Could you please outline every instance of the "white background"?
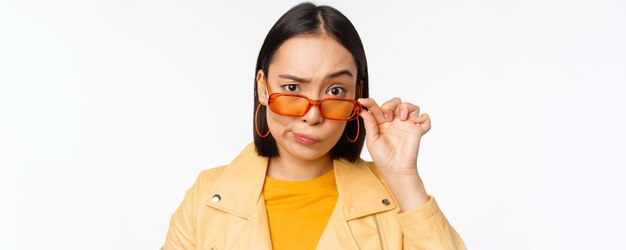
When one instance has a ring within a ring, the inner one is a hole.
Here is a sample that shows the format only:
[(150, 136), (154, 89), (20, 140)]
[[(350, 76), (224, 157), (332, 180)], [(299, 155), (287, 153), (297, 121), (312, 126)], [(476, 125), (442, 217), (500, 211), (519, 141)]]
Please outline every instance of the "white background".
[[(170, 217), (201, 170), (227, 164), (252, 140), (252, 96), (255, 62), (264, 37), (278, 18), (298, 1), (232, 3), (201, 1), (143, 1), (0, 1), (0, 249), (157, 249), (164, 241)], [(439, 1), (395, 2), (382, 5), (378, 1), (354, 2), (318, 2), (332, 5), (349, 17), (361, 35), (369, 61), (370, 95), (380, 103), (395, 96), (417, 104), (432, 117), (433, 129), (423, 138), (418, 164), (429, 193), (434, 194), (451, 223), (457, 229), (470, 249), (623, 249), (626, 230), (625, 178), (626, 102), (626, 3), (622, 1), (518, 1)]]

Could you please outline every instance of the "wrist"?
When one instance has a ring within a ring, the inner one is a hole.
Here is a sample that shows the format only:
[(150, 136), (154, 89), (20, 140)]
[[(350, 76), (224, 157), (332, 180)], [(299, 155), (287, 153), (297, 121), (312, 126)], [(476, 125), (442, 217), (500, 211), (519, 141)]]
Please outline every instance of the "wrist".
[(385, 179), (400, 178), (420, 178), (419, 173), (416, 166), (405, 168), (393, 167), (386, 171), (382, 171), (382, 174)]
[(410, 211), (420, 207), (425, 204), (428, 200), (427, 192), (426, 192), (421, 178), (415, 168), (411, 171), (402, 171), (391, 173), (384, 175), (385, 182), (396, 199), (401, 211)]

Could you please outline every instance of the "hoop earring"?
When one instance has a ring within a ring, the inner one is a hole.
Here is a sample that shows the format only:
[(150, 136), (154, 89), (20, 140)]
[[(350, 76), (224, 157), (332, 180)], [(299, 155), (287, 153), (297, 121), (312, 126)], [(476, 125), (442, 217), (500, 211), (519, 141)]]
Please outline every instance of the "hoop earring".
[(360, 123), (358, 118), (358, 116), (356, 120), (355, 118), (357, 125), (357, 130), (356, 137), (354, 139), (350, 139), (348, 136), (347, 130), (346, 133), (346, 137), (348, 141), (352, 143), (356, 142), (359, 136), (360, 128)]
[(260, 131), (259, 131), (257, 122), (258, 118), (258, 112), (261, 105), (261, 103), (260, 102), (256, 109), (255, 113), (255, 117), (254, 122), (256, 132), (261, 138), (265, 138), (266, 137), (270, 134), (270, 130), (268, 129), (267, 133), (266, 133), (263, 135), (261, 135)]

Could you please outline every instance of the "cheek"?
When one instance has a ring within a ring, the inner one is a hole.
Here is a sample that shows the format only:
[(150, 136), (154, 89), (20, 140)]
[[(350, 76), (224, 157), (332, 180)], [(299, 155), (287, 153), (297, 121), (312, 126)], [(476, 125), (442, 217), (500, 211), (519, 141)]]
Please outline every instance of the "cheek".
[(327, 123), (329, 123), (328, 129), (328, 133), (332, 135), (334, 137), (339, 138), (343, 133), (347, 123), (343, 121), (338, 121), (328, 120)]
[(272, 111), (268, 110), (267, 117), (267, 121), (270, 131), (275, 134), (280, 134), (286, 128), (289, 123), (293, 122), (293, 117), (279, 115), (272, 112)]

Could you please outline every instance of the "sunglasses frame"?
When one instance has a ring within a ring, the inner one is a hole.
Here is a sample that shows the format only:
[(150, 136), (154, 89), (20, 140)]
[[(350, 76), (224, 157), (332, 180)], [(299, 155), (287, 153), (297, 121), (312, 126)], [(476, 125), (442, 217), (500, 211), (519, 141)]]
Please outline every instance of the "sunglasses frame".
[[(326, 98), (318, 100), (311, 99), (304, 95), (299, 94), (283, 93), (271, 93), (269, 85), (266, 78), (266, 94), (269, 94), (268, 100), (267, 104), (272, 111), (278, 114), (286, 116), (299, 117), (306, 115), (312, 106), (318, 106), (320, 113), (324, 119), (346, 121), (351, 121), (356, 119), (360, 116), (360, 112), (363, 110), (363, 106), (355, 99), (339, 98)], [(305, 110), (302, 115), (283, 114), (275, 109), (272, 103), (275, 103), (276, 99), (281, 96), (290, 96), (303, 98), (307, 100), (308, 102), (307, 108)], [(350, 102), (356, 105), (353, 110), (354, 114), (351, 118), (341, 119), (326, 117), (322, 108), (321, 104), (325, 101), (330, 101), (328, 100), (346, 101)], [(357, 88), (359, 92), (357, 99), (362, 95), (362, 88), (361, 84), (357, 82)]]

